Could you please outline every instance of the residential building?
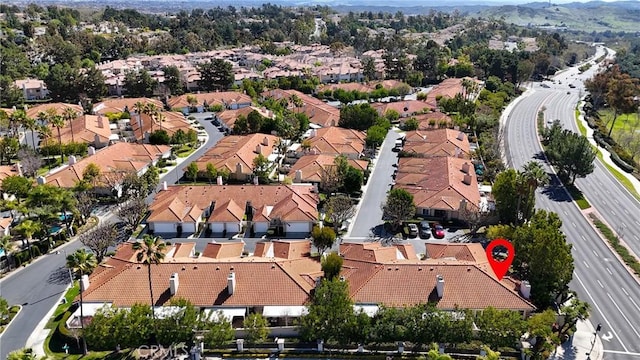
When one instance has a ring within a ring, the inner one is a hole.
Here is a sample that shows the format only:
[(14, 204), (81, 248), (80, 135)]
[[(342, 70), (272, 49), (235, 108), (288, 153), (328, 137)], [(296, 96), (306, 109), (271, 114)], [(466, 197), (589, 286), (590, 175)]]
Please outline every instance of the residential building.
[(109, 119), (105, 116), (97, 115), (80, 115), (70, 123), (66, 122), (64, 127), (60, 128), (60, 139), (58, 139), (57, 129), (51, 123), (49, 126), (52, 135), (48, 142), (56, 142), (60, 141), (64, 144), (73, 142), (80, 143), (86, 143), (95, 148), (99, 149), (109, 145), (110, 141), (118, 141), (118, 135), (113, 135), (110, 126)]
[[(319, 185), (322, 182), (324, 175), (329, 167), (335, 166), (336, 155), (318, 154), (317, 155), (309, 154), (303, 156), (292, 165), (288, 176), (292, 179), (294, 183), (311, 183), (315, 185)], [(359, 160), (349, 159), (348, 164), (364, 172), (368, 167), (368, 161), (364, 160)]]
[(251, 112), (256, 111), (262, 116), (266, 118), (272, 118), (275, 116), (273, 112), (265, 108), (260, 108), (252, 106), (244, 107), (232, 110), (225, 110), (214, 115), (215, 117), (223, 128), (229, 131), (233, 130), (235, 123), (239, 116), (243, 116), (246, 118)]
[[(149, 302), (149, 285), (157, 296), (154, 310), (160, 315), (173, 299), (181, 298), (189, 301), (204, 312), (219, 311), (237, 327), (242, 327), (242, 321), (250, 309), (259, 312), (277, 326), (292, 325), (295, 319), (304, 314), (314, 288), (323, 274), (319, 260), (309, 256), (311, 246), (309, 241), (278, 241), (257, 242), (254, 249), (246, 250), (243, 242), (214, 242), (207, 244), (200, 256), (195, 256), (193, 243), (169, 245), (165, 252), (165, 258), (151, 270), (151, 283), (130, 242), (121, 244), (114, 255), (83, 280), (86, 286), (83, 296), (84, 316), (91, 317), (103, 305), (124, 308)], [(480, 244), (427, 244), (427, 258), (418, 259), (411, 243), (383, 246), (379, 243), (342, 243), (339, 248), (344, 261), (341, 278), (349, 283), (349, 293), (357, 308), (373, 316), (381, 306), (402, 307), (431, 303), (443, 311), (458, 311), (462, 309), (481, 311), (489, 306), (496, 309), (518, 311), (526, 317), (536, 309), (528, 299), (531, 290), (529, 285), (506, 277), (499, 281), (488, 264), (485, 252)], [(70, 324), (80, 315), (77, 310), (71, 317)]]
[(160, 111), (164, 110), (164, 105), (160, 100), (143, 97), (141, 98), (115, 98), (107, 99), (101, 102), (94, 104), (93, 109), (94, 114), (106, 115), (108, 113), (128, 112), (132, 114), (136, 112), (136, 104), (140, 103), (144, 105), (149, 104), (153, 104)]
[(394, 187), (404, 189), (413, 195), (417, 214), (426, 217), (434, 217), (442, 219), (460, 219), (460, 210), (465, 207), (470, 208), (478, 208), (480, 204), (480, 194), (473, 163), (468, 159), (444, 156), (423, 157), (399, 158), (398, 170)]
[(365, 141), (366, 135), (361, 131), (332, 126), (327, 128), (312, 129), (309, 137), (303, 141), (308, 143), (309, 147), (308, 149), (301, 147), (298, 150), (298, 155), (301, 156), (307, 154), (343, 155), (350, 159), (360, 159), (365, 149)]
[(397, 112), (400, 116), (400, 118), (405, 118), (418, 113), (422, 113), (431, 111), (431, 108), (426, 102), (418, 100), (403, 100), (403, 101), (380, 103), (375, 103), (371, 106), (376, 109), (380, 116), (385, 116), (388, 111), (392, 110)]
[(6, 178), (10, 176), (22, 176), (22, 175), (19, 163), (12, 165), (0, 165), (0, 182)]
[[(449, 127), (453, 127), (453, 119), (448, 115), (438, 111), (433, 111), (411, 116), (413, 118), (418, 122), (418, 126), (417, 130), (432, 130), (438, 128)], [(401, 124), (405, 122), (407, 118), (399, 120)]]
[(151, 133), (161, 129), (167, 132), (169, 137), (179, 130), (185, 131), (185, 133), (192, 129), (191, 124), (186, 120), (184, 115), (181, 113), (170, 111), (162, 111), (161, 114), (162, 121), (159, 120), (158, 116), (153, 116), (153, 119), (150, 115), (133, 113), (129, 124), (132, 136), (134, 139), (148, 142), (148, 138)]
[(144, 174), (151, 165), (155, 165), (160, 158), (166, 158), (170, 156), (171, 150), (170, 146), (128, 143), (120, 142), (98, 151), (89, 146), (88, 156), (79, 160), (73, 155), (68, 157), (68, 164), (46, 175), (36, 178), (39, 184), (49, 184), (65, 188), (72, 188), (83, 179), (85, 169), (91, 164), (97, 165), (100, 170), (100, 174), (96, 180), (94, 187), (99, 194), (112, 194), (114, 190), (119, 195), (122, 190), (120, 186), (122, 179), (129, 173)]
[(418, 157), (447, 156), (468, 159), (470, 159), (470, 146), (467, 135), (461, 131), (450, 129), (427, 130), (429, 131), (417, 130), (407, 132), (404, 139), (404, 143), (402, 151), (410, 156)]
[(151, 231), (158, 233), (193, 233), (204, 227), (213, 233), (229, 235), (241, 233), (242, 229), (259, 234), (266, 234), (270, 229), (277, 234), (299, 234), (305, 238), (319, 219), (317, 207), (319, 199), (314, 187), (308, 184), (284, 185), (217, 185), (204, 186), (170, 186), (158, 193), (150, 207), (150, 214), (146, 221)]
[(229, 91), (223, 92), (215, 92), (191, 94), (186, 94), (168, 99), (167, 103), (169, 107), (173, 109), (176, 108), (182, 109), (183, 113), (188, 114), (194, 107), (197, 113), (198, 112), (208, 111), (204, 108), (215, 104), (219, 104), (223, 106), (227, 109), (236, 109), (244, 107), (251, 106), (253, 100), (249, 96), (239, 92)]
[(51, 109), (55, 110), (55, 112), (61, 116), (66, 108), (70, 108), (77, 112), (80, 116), (83, 112), (83, 107), (77, 104), (61, 103), (47, 103), (45, 104), (40, 104), (26, 109), (26, 113), (28, 117), (32, 118), (37, 119), (39, 118), (38, 114), (42, 112), (46, 113)]
[(201, 172), (205, 173), (207, 164), (213, 164), (215, 168), (229, 173), (229, 179), (237, 181), (250, 181), (253, 177), (254, 166), (252, 161), (260, 154), (269, 159), (273, 157), (274, 148), (279, 138), (275, 136), (266, 134), (257, 133), (243, 136), (237, 135), (228, 136), (222, 139), (213, 147), (200, 157), (195, 162)]
[(18, 89), (22, 90), (24, 98), (27, 100), (42, 100), (48, 98), (49, 94), (46, 84), (43, 80), (35, 79), (23, 79), (21, 80), (15, 80), (14, 84)]
[[(13, 221), (13, 217), (8, 216), (10, 217), (1, 217), (0, 220), (0, 235), (3, 236), (9, 236), (10, 234), (11, 225)], [(4, 255), (4, 254), (5, 253), (1, 254)]]

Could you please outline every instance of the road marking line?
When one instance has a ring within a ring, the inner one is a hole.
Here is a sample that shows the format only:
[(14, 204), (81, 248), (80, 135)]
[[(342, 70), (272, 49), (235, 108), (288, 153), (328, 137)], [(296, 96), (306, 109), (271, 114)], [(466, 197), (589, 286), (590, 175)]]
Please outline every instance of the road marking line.
[(614, 202), (619, 205), (619, 201), (618, 203), (617, 199), (614, 199)]
[(588, 268), (590, 268), (590, 266), (586, 263), (587, 262), (583, 260), (584, 265)]
[(574, 222), (572, 222), (572, 224), (574, 227), (575, 229), (577, 226), (575, 222)]
[(598, 253), (594, 250), (592, 250), (592, 251), (596, 257), (599, 257)]
[(640, 307), (638, 305), (633, 299), (634, 298), (629, 297), (629, 298), (637, 309), (639, 310), (637, 311), (640, 311)]
[(606, 269), (609, 274), (612, 275), (613, 275), (613, 274), (609, 268), (607, 267)]
[(613, 333), (617, 340), (622, 346), (626, 353), (627, 351), (628, 353), (628, 349), (618, 336), (616, 332), (613, 327), (609, 321), (604, 315), (597, 303), (592, 296), (580, 278), (574, 270), (574, 275), (585, 291), (587, 295), (591, 300), (591, 303), (595, 306), (596, 310), (600, 313), (603, 319), (607, 324), (609, 328)]
[(609, 353), (626, 355), (631, 356), (640, 356), (640, 353), (628, 352), (627, 350), (627, 352), (612, 350), (603, 350), (604, 353)]
[(623, 288), (621, 288), (622, 290), (625, 294), (625, 295), (629, 296), (628, 292)]
[(612, 215), (616, 216), (615, 210), (614, 212), (613, 210), (611, 211)]
[(628, 215), (629, 214), (627, 210), (628, 209), (623, 209), (624, 212), (626, 212), (624, 213)]
[(596, 280), (600, 287), (603, 288), (605, 287), (603, 285), (598, 279)]
[(620, 313), (625, 320), (629, 325), (632, 331), (636, 334), (638, 338), (640, 338), (640, 334), (631, 323), (624, 313), (617, 304), (608, 292), (607, 295), (616, 308)]

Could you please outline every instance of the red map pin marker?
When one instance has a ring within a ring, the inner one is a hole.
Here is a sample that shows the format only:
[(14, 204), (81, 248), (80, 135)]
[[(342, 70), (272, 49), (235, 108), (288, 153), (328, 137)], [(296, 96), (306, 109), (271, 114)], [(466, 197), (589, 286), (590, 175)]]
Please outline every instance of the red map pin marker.
[[(500, 238), (494, 240), (490, 242), (486, 249), (486, 253), (488, 261), (494, 272), (499, 281), (502, 279), (508, 270), (514, 258), (515, 253), (513, 245), (509, 241), (505, 239)], [(508, 254), (506, 259), (500, 261), (494, 259), (493, 254), (493, 249), (498, 246), (502, 246), (507, 249)]]

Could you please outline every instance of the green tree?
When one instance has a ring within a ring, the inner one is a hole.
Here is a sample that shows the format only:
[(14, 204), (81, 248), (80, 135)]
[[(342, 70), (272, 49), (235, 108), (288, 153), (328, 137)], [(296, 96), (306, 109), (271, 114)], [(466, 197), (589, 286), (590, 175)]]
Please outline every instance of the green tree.
[(185, 174), (187, 178), (191, 179), (194, 183), (197, 181), (198, 175), (199, 170), (197, 165), (196, 162), (191, 162), (187, 168)]
[(208, 317), (204, 316), (204, 313), (201, 313), (200, 321), (198, 323), (198, 329), (204, 331), (203, 341), (209, 349), (222, 347), (234, 338), (235, 332), (229, 320), (219, 311), (210, 313)]
[(254, 166), (253, 172), (254, 176), (257, 176), (260, 182), (264, 184), (265, 183), (269, 183), (269, 175), (271, 171), (271, 164), (269, 160), (262, 154), (258, 154), (253, 160), (253, 168)]
[(352, 194), (360, 191), (364, 181), (364, 175), (362, 171), (350, 165), (346, 169), (346, 171), (341, 175), (342, 179), (342, 189), (345, 193)]
[(546, 310), (546, 311), (532, 315), (527, 321), (527, 329), (529, 334), (529, 338), (535, 340), (535, 344), (529, 349), (525, 353), (530, 356), (532, 360), (540, 360), (547, 359), (560, 343), (557, 336), (553, 333), (552, 328), (556, 321), (556, 314), (551, 310)]
[(6, 76), (0, 76), (0, 91), (2, 92), (2, 96), (0, 99), (0, 106), (9, 108), (23, 104), (25, 100), (23, 91), (14, 85), (12, 79)]
[(559, 313), (564, 316), (564, 323), (558, 329), (558, 335), (561, 341), (567, 338), (568, 336), (576, 331), (576, 325), (578, 321), (586, 321), (589, 317), (590, 307), (589, 303), (579, 300), (575, 295), (566, 303), (560, 307)]
[(609, 81), (608, 90), (606, 94), (606, 99), (608, 104), (614, 111), (614, 116), (608, 134), (609, 138), (615, 126), (616, 120), (619, 114), (622, 114), (634, 112), (638, 105), (636, 100), (638, 90), (637, 79), (633, 79), (629, 74), (621, 73)]
[(62, 144), (61, 135), (61, 128), (64, 127), (65, 123), (64, 119), (61, 115), (57, 114), (55, 108), (50, 108), (47, 112), (48, 121), (56, 128), (58, 135), (58, 140), (61, 157), (61, 162), (64, 163), (64, 152)]
[(324, 278), (317, 287), (314, 292), (310, 303), (307, 307), (308, 313), (302, 316), (299, 321), (300, 337), (306, 341), (324, 340), (328, 344), (337, 342), (344, 345), (348, 340), (348, 335), (350, 331), (350, 326), (355, 322), (355, 314), (352, 301), (349, 296), (348, 283), (337, 279), (329, 280)]
[(496, 205), (496, 209), (501, 222), (507, 224), (518, 224), (518, 201), (519, 197), (518, 190), (518, 172), (512, 168), (501, 172), (497, 175), (493, 186), (492, 193), (494, 197)]
[(594, 170), (594, 166), (593, 162), (596, 156), (596, 152), (591, 146), (586, 137), (566, 129), (561, 132), (554, 132), (553, 126), (549, 131), (548, 139), (549, 139), (547, 148), (545, 152), (551, 163), (559, 168), (559, 172), (561, 177), (573, 184), (576, 177), (585, 177)]
[(574, 267), (574, 262), (571, 252), (571, 244), (567, 244), (566, 237), (561, 229), (562, 222), (556, 213), (537, 210), (529, 222), (516, 228), (512, 240), (514, 246), (515, 256), (513, 263), (513, 268), (522, 279), (528, 279), (532, 287), (531, 300), (538, 308), (545, 308), (553, 303), (554, 298), (563, 291), (572, 278)]
[(57, 63), (51, 67), (48, 75), (45, 81), (49, 94), (53, 101), (58, 102), (63, 102), (78, 103), (80, 90), (79, 85), (80, 74), (78, 68), (73, 67), (67, 63)]
[(150, 97), (154, 95), (154, 91), (158, 84), (158, 81), (152, 78), (148, 71), (144, 69), (137, 71), (130, 70), (125, 73), (124, 86), (126, 92), (129, 97)]
[(394, 188), (389, 193), (383, 207), (383, 218), (392, 222), (394, 229), (398, 229), (404, 220), (412, 218), (415, 215), (416, 209), (413, 196), (405, 190), (400, 188)]
[(3, 179), (0, 187), (3, 193), (15, 196), (18, 201), (27, 198), (29, 193), (32, 188), (32, 182), (28, 179), (24, 177), (16, 175), (6, 177), (7, 178)]
[(166, 130), (157, 130), (153, 132), (152, 132), (149, 137), (149, 143), (153, 145), (169, 145), (171, 141), (171, 139)]
[(213, 180), (217, 178), (218, 174), (217, 175), (217, 170), (213, 164), (211, 163), (207, 163), (205, 172), (206, 176), (206, 177), (209, 181), (210, 185), (213, 181)]
[(419, 126), (419, 122), (413, 117), (412, 117), (408, 119), (403, 123), (402, 130), (407, 131), (412, 131), (417, 130)]
[(10, 271), (11, 269), (11, 257), (15, 247), (13, 237), (9, 235), (4, 236), (0, 237), (0, 248), (4, 253), (6, 257), (9, 269)]
[[(83, 293), (87, 289), (83, 288), (82, 277), (85, 275), (90, 274), (97, 265), (97, 262), (93, 254), (82, 249), (78, 249), (73, 253), (69, 254), (66, 259), (66, 267), (70, 269), (72, 272), (76, 273), (80, 280), (80, 321), (81, 329), (84, 330), (83, 300)], [(87, 355), (87, 344), (83, 336), (82, 349), (84, 355)]]
[(62, 117), (66, 124), (68, 122), (70, 127), (70, 131), (72, 136), (72, 142), (75, 142), (73, 130), (73, 124), (74, 120), (78, 117), (78, 113), (72, 108), (68, 107), (63, 110)]
[(172, 95), (180, 95), (184, 93), (183, 87), (181, 82), (179, 69), (174, 65), (166, 66), (163, 69), (165, 79), (164, 84), (169, 90)]
[(535, 207), (535, 193), (537, 188), (547, 185), (550, 179), (548, 175), (542, 166), (538, 161), (530, 161), (523, 166), (523, 171), (517, 175), (520, 177), (519, 186), (523, 190), (519, 192), (525, 195), (518, 202), (519, 209), (518, 213), (522, 213), (522, 221), (525, 222), (529, 220), (533, 214), (533, 210)]
[(199, 315), (198, 311), (190, 301), (184, 299), (178, 298), (170, 301), (169, 305), (180, 309), (167, 316), (156, 320), (154, 324), (156, 331), (156, 338), (160, 344), (190, 343), (195, 340), (194, 328), (197, 324)]
[(87, 165), (83, 171), (82, 176), (82, 180), (90, 184), (95, 185), (95, 183), (98, 179), (101, 173), (101, 170), (99, 166), (92, 162)]
[(343, 258), (337, 253), (333, 252), (322, 258), (322, 270), (324, 273), (324, 277), (330, 281), (335, 279), (339, 277), (342, 268), (343, 262)]
[(376, 124), (379, 117), (378, 112), (367, 103), (364, 104), (348, 105), (341, 108), (339, 121), (338, 125), (341, 127), (359, 130), (363, 131)]
[(104, 76), (100, 70), (94, 66), (90, 66), (89, 68), (83, 70), (80, 75), (80, 80), (79, 86), (81, 93), (89, 99), (93, 100), (94, 103), (98, 101), (107, 94), (107, 90), (106, 80)]
[(336, 238), (336, 233), (331, 228), (327, 227), (322, 227), (314, 226), (311, 233), (312, 240), (312, 244), (317, 248), (319, 253), (322, 255), (326, 249), (330, 248), (334, 245)]
[(338, 232), (343, 225), (345, 221), (351, 219), (355, 214), (355, 207), (352, 201), (348, 196), (341, 195), (337, 195), (329, 198), (324, 207), (324, 211), (326, 215), (330, 220), (333, 226), (334, 231)]
[(34, 354), (32, 349), (30, 348), (24, 348), (22, 349), (16, 350), (9, 353), (7, 357), (7, 360), (36, 360), (37, 358), (36, 354)]
[(41, 224), (29, 219), (22, 221), (19, 225), (15, 227), (15, 231), (16, 231), (23, 236), (25, 241), (26, 241), (26, 245), (29, 251), (30, 257), (34, 256), (33, 255), (31, 249), (31, 243), (33, 236), (37, 233), (42, 229)]
[(222, 59), (213, 59), (208, 62), (205, 62), (198, 65), (198, 70), (201, 75), (201, 79), (199, 83), (200, 88), (207, 91), (214, 90), (224, 90), (229, 88), (234, 82), (234, 77), (232, 69), (232, 64)]
[[(137, 254), (137, 261), (143, 263), (147, 266), (148, 273), (149, 291), (150, 289), (151, 307), (155, 306), (153, 294), (153, 290), (151, 272), (151, 265), (158, 265), (163, 260), (165, 255), (164, 251), (166, 248), (166, 244), (161, 237), (153, 236), (147, 234), (140, 240), (134, 243), (132, 247)], [(155, 321), (155, 316), (152, 310), (152, 316)]]
[(367, 129), (365, 141), (367, 146), (374, 148), (381, 146), (387, 134), (387, 130), (379, 125), (374, 125)]
[(151, 165), (147, 170), (141, 177), (142, 182), (143, 182), (147, 189), (146, 194), (150, 194), (155, 190), (159, 183), (160, 178), (159, 177), (160, 173), (158, 167)]
[(0, 138), (0, 163), (11, 163), (11, 160), (16, 159), (20, 146), (19, 142), (16, 138), (4, 136), (4, 137)]
[(516, 347), (521, 337), (527, 329), (525, 321), (520, 313), (516, 311), (506, 310), (499, 310), (489, 307), (480, 312), (476, 313), (474, 321), (478, 328), (477, 337), (481, 342), (493, 348), (508, 347)]
[(245, 319), (243, 323), (247, 336), (247, 341), (251, 344), (256, 344), (264, 342), (267, 338), (269, 333), (269, 325), (268, 321), (262, 314), (258, 313), (253, 313), (248, 315)]

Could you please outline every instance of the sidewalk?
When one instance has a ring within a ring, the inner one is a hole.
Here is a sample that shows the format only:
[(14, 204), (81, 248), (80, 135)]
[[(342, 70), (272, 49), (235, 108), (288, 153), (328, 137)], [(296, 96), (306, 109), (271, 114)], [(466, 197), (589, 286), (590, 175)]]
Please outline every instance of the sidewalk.
[(549, 360), (602, 360), (604, 355), (603, 346), (600, 336), (595, 336), (595, 329), (590, 321), (578, 321), (576, 331), (570, 340), (558, 347), (554, 353), (550, 356)]
[(579, 105), (580, 114), (578, 120), (583, 127), (586, 128), (586, 136), (590, 143), (598, 149), (602, 154), (602, 161), (606, 164), (614, 168), (620, 172), (623, 176), (629, 180), (635, 189), (636, 193), (640, 193), (640, 180), (639, 180), (631, 174), (628, 173), (619, 168), (611, 159), (611, 153), (607, 150), (599, 146), (593, 138), (594, 130), (590, 128), (587, 122), (584, 117), (583, 107), (584, 101), (580, 100), (580, 107)]

